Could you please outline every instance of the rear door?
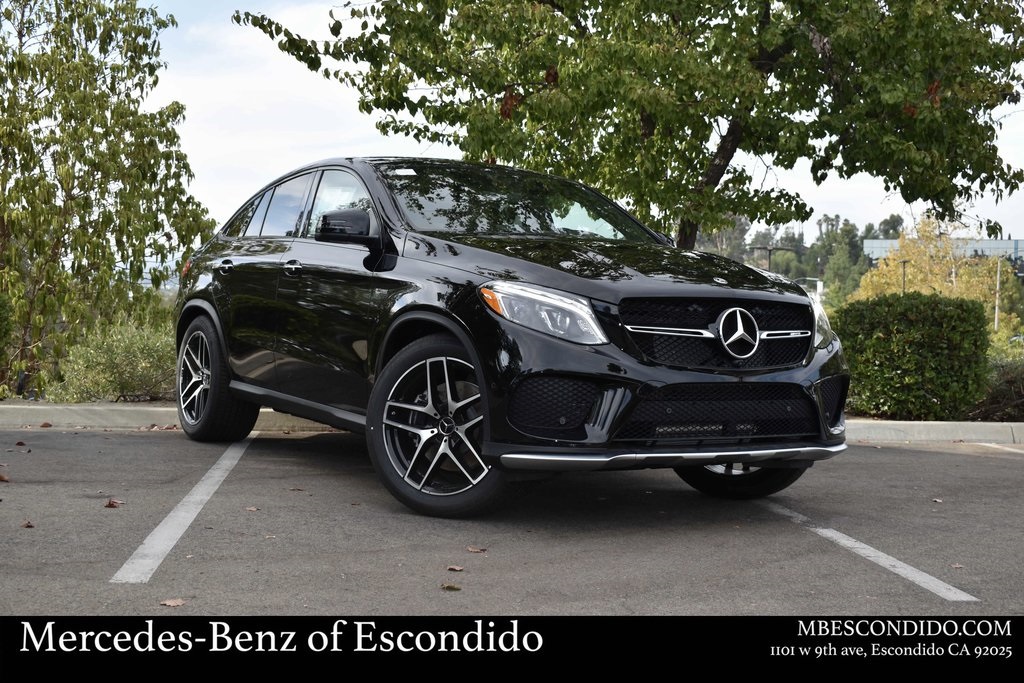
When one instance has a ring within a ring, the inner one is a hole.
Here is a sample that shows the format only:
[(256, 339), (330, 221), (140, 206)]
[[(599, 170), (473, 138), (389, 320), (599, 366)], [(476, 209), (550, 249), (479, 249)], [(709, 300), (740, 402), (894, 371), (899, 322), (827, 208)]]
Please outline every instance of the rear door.
[(231, 369), (235, 375), (254, 385), (275, 388), (275, 347), (281, 310), (276, 296), (281, 270), (281, 263), (299, 228), (313, 173), (306, 173), (286, 180), (251, 200), (235, 218), (242, 218), (237, 226), (231, 222), (225, 226), (225, 232), (237, 231), (237, 235), (225, 240), (212, 259), (219, 309), (222, 313)]

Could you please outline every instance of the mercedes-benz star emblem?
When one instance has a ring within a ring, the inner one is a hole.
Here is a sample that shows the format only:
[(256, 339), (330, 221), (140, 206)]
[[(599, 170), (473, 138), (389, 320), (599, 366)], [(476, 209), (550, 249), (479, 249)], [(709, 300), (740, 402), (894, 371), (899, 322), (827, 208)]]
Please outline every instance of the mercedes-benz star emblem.
[(726, 351), (732, 356), (738, 359), (746, 359), (753, 355), (758, 347), (759, 337), (758, 327), (754, 318), (749, 312), (741, 308), (732, 308), (723, 312), (718, 320), (719, 336)]

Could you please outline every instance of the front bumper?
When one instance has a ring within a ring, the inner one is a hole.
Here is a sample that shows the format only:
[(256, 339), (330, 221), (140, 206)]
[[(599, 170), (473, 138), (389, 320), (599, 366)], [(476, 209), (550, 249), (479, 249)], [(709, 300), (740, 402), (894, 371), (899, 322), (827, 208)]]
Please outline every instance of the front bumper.
[[(693, 370), (668, 366), (646, 360), (618, 336), (610, 333), (611, 343), (597, 346), (576, 345), (511, 323), (475, 306), (462, 318), (471, 334), (484, 391), (487, 428), (480, 453), (489, 464), (510, 470), (554, 471), (655, 468), (724, 463), (758, 463), (762, 466), (803, 466), (834, 456), (845, 449), (845, 423), (841, 408), (849, 372), (838, 340), (810, 352), (805, 362), (791, 367), (762, 370)], [(768, 412), (785, 424), (800, 411), (800, 429), (763, 427)], [(713, 426), (721, 412), (730, 428), (716, 435)], [(674, 420), (681, 408), (694, 408), (694, 417)], [(840, 396), (826, 397), (826, 385), (841, 386)], [(606, 330), (614, 324), (604, 320)]]
[(815, 461), (833, 457), (847, 448), (845, 443), (832, 446), (803, 446), (787, 448), (734, 449), (720, 450), (696, 450), (685, 452), (608, 452), (586, 453), (507, 453), (500, 456), (500, 463), (508, 469), (542, 471), (585, 471), (623, 469), (669, 468), (729, 463), (763, 463), (768, 462), (798, 466), (805, 466)]

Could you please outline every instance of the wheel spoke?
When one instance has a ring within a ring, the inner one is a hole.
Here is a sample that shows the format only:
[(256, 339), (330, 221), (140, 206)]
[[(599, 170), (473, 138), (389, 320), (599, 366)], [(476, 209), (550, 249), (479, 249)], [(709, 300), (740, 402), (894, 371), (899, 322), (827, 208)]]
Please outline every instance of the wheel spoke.
[[(187, 406), (199, 397), (203, 395), (204, 389), (201, 384), (188, 398), (183, 400), (182, 403), (183, 407)], [(197, 417), (201, 415), (201, 411), (194, 411), (194, 416)]]
[[(475, 478), (466, 470), (457, 457), (456, 458), (453, 453), (450, 457), (450, 459), (459, 469), (471, 484), (476, 484), (487, 472), (486, 467), (483, 467), (483, 471), (479, 476)], [(481, 461), (481, 466), (483, 466)], [(477, 458), (478, 462), (479, 458)]]
[[(468, 438), (465, 432), (468, 426), (456, 428), (456, 432), (462, 442), (468, 449), (479, 465), (484, 475), (488, 471), (488, 466), (484, 463), (476, 449), (472, 444), (472, 440)], [(466, 473), (466, 476), (475, 484), (483, 475), (475, 479)], [(457, 458), (453, 458), (462, 470), (462, 465), (459, 463)], [(466, 471), (463, 468), (464, 474)]]
[(440, 444), (438, 449), (434, 457), (423, 476), (417, 488), (418, 490), (422, 490), (437, 465), (445, 455), (451, 455), (447, 445), (447, 439), (443, 439)]
[(432, 406), (423, 406), (395, 401), (388, 401), (385, 405), (385, 409), (386, 411), (392, 408), (397, 408), (420, 413), (431, 416), (433, 416), (433, 410)]

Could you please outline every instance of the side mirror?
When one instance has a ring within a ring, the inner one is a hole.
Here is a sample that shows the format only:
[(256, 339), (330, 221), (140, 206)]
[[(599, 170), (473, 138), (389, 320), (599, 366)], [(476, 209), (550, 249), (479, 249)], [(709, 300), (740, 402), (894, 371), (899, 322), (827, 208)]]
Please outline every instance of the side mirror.
[(323, 213), (316, 227), (315, 239), (319, 241), (330, 242), (363, 244), (370, 245), (379, 242), (379, 236), (370, 236), (370, 214), (362, 209), (342, 209)]

